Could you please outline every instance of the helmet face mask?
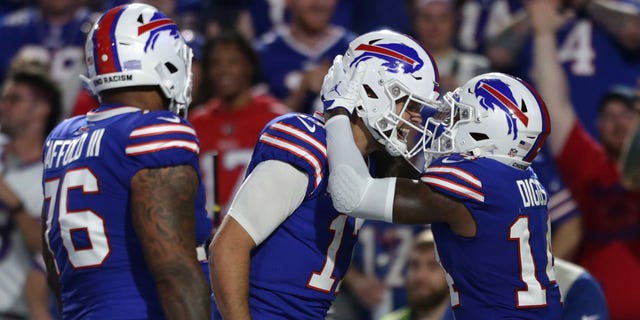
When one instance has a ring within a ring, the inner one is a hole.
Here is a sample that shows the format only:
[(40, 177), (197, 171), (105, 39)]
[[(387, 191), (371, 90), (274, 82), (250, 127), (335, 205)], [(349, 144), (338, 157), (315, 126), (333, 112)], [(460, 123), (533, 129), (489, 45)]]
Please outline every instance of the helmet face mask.
[(192, 52), (185, 42), (173, 21), (155, 8), (148, 5), (135, 3), (117, 7), (105, 12), (94, 25), (88, 35), (85, 47), (86, 62), (89, 76), (84, 78), (90, 90), (95, 94), (112, 89), (141, 86), (158, 86), (165, 98), (169, 100), (169, 110), (186, 118), (188, 107), (191, 101), (192, 76), (191, 67)]
[(492, 158), (508, 165), (520, 168), (528, 167), (542, 147), (550, 129), (549, 117), (544, 103), (533, 88), (520, 79), (499, 73), (489, 73), (475, 77), (453, 92), (445, 94), (441, 102), (438, 115), (427, 120), (423, 137), (423, 143), (426, 165), (436, 158), (453, 153), (460, 153), (475, 156)]
[(419, 106), (430, 105), (435, 105), (437, 97), (437, 70), (431, 56), (419, 45), (412, 39), (404, 35), (387, 30), (381, 30), (367, 33), (353, 40), (344, 56), (343, 61), (348, 77), (355, 71), (358, 65), (362, 64), (366, 66), (360, 94), (362, 104), (356, 107), (355, 112), (364, 122), (366, 126), (376, 140), (385, 147), (387, 152), (394, 156), (412, 157), (421, 151), (420, 145), (408, 147), (408, 140), (415, 136), (407, 131), (412, 130), (419, 134), (422, 130), (422, 125), (408, 120), (407, 111), (419, 112)]

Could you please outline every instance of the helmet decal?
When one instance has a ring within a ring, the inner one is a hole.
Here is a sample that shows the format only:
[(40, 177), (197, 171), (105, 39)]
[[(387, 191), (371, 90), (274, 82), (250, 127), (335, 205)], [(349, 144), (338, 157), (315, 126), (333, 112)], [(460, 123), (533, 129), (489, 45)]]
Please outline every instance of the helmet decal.
[(515, 140), (517, 136), (517, 120), (520, 120), (527, 128), (529, 120), (527, 116), (522, 112), (515, 99), (511, 90), (507, 84), (498, 79), (482, 79), (476, 83), (476, 85), (474, 89), (476, 98), (479, 98), (479, 104), (486, 110), (493, 110), (497, 107), (505, 112), (505, 116), (508, 123), (508, 133), (513, 134), (513, 140)]
[(412, 73), (421, 69), (424, 63), (415, 50), (403, 43), (389, 43), (385, 44), (374, 45), (368, 44), (360, 44), (354, 50), (364, 52), (353, 60), (349, 67), (357, 66), (361, 62), (375, 57), (387, 61), (381, 65), (386, 67), (388, 72), (395, 73), (401, 72), (404, 73)]
[(148, 23), (145, 24), (138, 27), (138, 35), (141, 35), (145, 33), (150, 31), (149, 37), (146, 43), (145, 42), (144, 52), (147, 52), (149, 45), (151, 45), (151, 49), (154, 49), (155, 42), (156, 42), (161, 31), (170, 31), (170, 35), (176, 39), (180, 37), (177, 25), (174, 22), (161, 12), (156, 11)]
[(104, 74), (122, 71), (121, 68), (118, 55), (117, 46), (114, 35), (116, 26), (121, 14), (125, 10), (125, 6), (123, 5), (104, 14), (100, 20), (96, 25), (99, 26), (93, 34), (94, 53), (93, 58), (96, 70), (96, 74)]

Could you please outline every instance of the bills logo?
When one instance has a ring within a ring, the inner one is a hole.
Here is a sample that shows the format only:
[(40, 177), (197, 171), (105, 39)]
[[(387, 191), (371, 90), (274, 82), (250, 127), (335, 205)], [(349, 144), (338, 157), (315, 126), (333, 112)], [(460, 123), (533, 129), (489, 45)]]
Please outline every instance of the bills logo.
[(373, 58), (377, 58), (387, 61), (383, 64), (387, 69), (387, 71), (394, 73), (412, 73), (421, 69), (424, 64), (415, 50), (408, 46), (400, 43), (387, 43), (383, 44), (361, 44), (355, 48), (356, 55), (361, 52), (352, 62), (349, 67), (352, 67), (363, 61)]
[(154, 49), (154, 46), (161, 32), (165, 31), (169, 31), (171, 36), (172, 36), (176, 39), (180, 37), (178, 29), (176, 25), (173, 21), (163, 14), (157, 11), (153, 16), (148, 23), (145, 24), (138, 27), (138, 36), (150, 31), (149, 37), (145, 44), (144, 50), (146, 53), (150, 45), (152, 50)]
[[(476, 98), (478, 98), (481, 106), (487, 110), (495, 110), (496, 107), (505, 112), (506, 120), (508, 123), (508, 133), (513, 135), (513, 140), (515, 140), (517, 136), (517, 121), (520, 120), (527, 128), (529, 120), (518, 105), (508, 85), (498, 79), (488, 79), (484, 80), (480, 80), (476, 85), (474, 89)], [(526, 111), (526, 107), (523, 101), (523, 105), (522, 109)]]

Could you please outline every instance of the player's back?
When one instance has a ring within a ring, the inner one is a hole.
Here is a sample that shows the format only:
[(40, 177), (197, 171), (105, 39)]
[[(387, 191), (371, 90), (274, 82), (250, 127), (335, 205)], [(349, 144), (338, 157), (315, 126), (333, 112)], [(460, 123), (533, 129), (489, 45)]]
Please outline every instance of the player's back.
[(467, 159), (458, 154), (436, 160), (427, 168), (421, 180), (433, 188), (463, 203), (471, 213), (477, 225), (476, 237), (464, 237), (457, 235), (445, 223), (433, 223), (433, 230), (441, 263), (446, 271), (451, 295), (451, 303), (457, 319), (503, 319), (507, 318), (532, 319), (558, 319), (560, 315), (560, 294), (555, 280), (550, 249), (547, 206), (548, 196), (532, 169), (520, 170), (487, 158)]
[(292, 113), (278, 117), (267, 124), (260, 137), (247, 170), (248, 176), (260, 162), (271, 160), (286, 162), (306, 173), (309, 178), (304, 200), (296, 210), (258, 246), (251, 253), (249, 306), (254, 319), (323, 319), (336, 295), (342, 278), (350, 262), (352, 250), (357, 238), (357, 231), (361, 221), (337, 212), (333, 207), (331, 200), (326, 190), (328, 174), (325, 131), (321, 120), (305, 114)]
[[(47, 220), (46, 241), (55, 258), (63, 303), (63, 317), (67, 319), (105, 318), (116, 319), (164, 318), (155, 283), (146, 265), (140, 241), (132, 224), (130, 205), (131, 179), (141, 169), (190, 164), (199, 174), (197, 155), (198, 143), (194, 130), (183, 120), (167, 111), (144, 112), (137, 108), (122, 106), (101, 106), (97, 111), (62, 122), (48, 137), (44, 149), (44, 186)], [(196, 201), (196, 243), (204, 243), (211, 227), (204, 210), (204, 193), (201, 186)]]

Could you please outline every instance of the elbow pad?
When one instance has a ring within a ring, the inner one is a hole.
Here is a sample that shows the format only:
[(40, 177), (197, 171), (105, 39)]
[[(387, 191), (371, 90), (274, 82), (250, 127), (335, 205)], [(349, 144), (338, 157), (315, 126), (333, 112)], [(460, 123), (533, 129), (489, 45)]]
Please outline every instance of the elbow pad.
[(330, 174), (328, 190), (331, 194), (332, 201), (335, 208), (340, 212), (359, 218), (385, 221), (392, 222), (393, 200), (395, 192), (395, 186), (396, 178), (373, 179), (369, 175), (363, 176), (351, 167), (347, 165), (337, 165)]

